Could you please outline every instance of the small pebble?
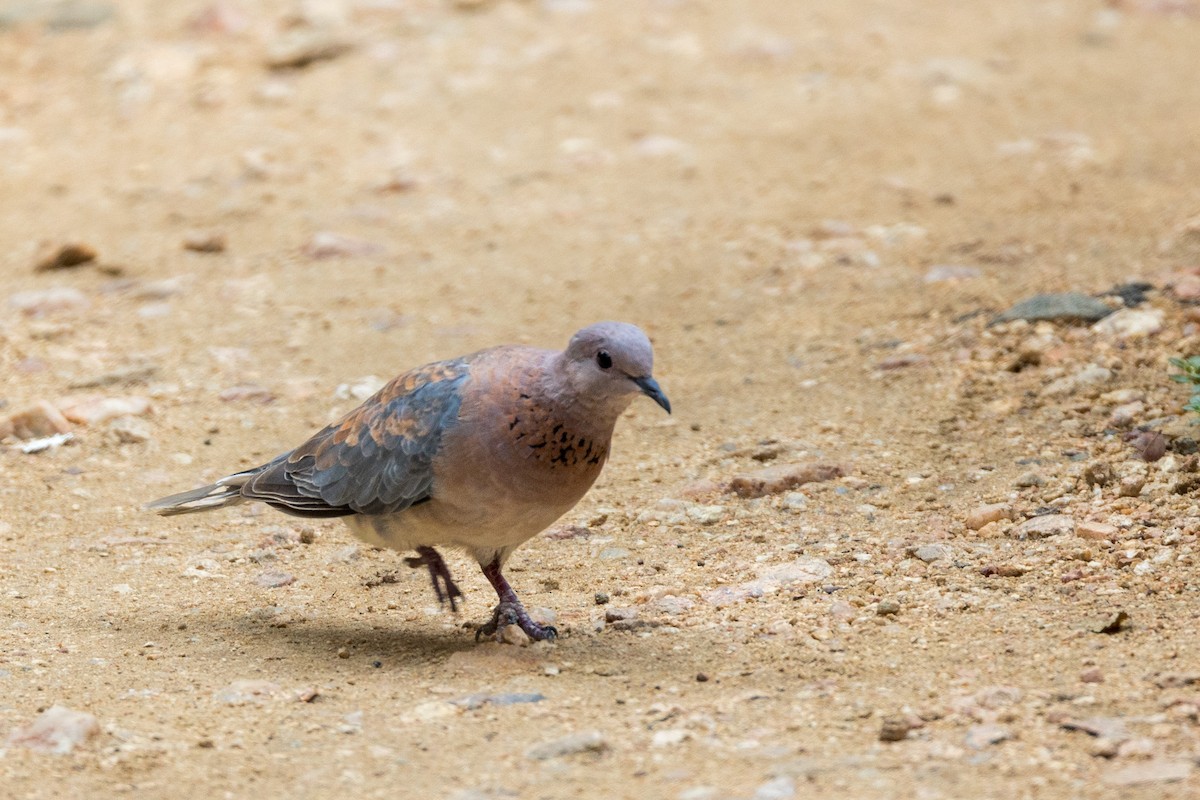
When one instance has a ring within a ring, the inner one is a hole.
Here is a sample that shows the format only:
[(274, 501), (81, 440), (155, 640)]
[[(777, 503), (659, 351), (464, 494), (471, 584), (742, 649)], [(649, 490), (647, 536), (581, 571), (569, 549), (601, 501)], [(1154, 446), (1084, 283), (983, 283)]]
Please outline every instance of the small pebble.
[(613, 547), (607, 547), (600, 551), (598, 558), (602, 560), (618, 560), (626, 558), (631, 555), (630, 551), (624, 548), (612, 546)]
[(343, 718), (343, 722), (338, 728), (339, 733), (350, 735), (361, 733), (363, 722), (363, 711), (356, 711), (345, 714)]
[(857, 614), (857, 612), (851, 604), (841, 600), (835, 600), (830, 605), (829, 610), (829, 614), (837, 619), (848, 621), (854, 619)]
[(918, 726), (910, 716), (893, 716), (883, 719), (878, 739), (884, 742), (895, 742), (904, 740), (908, 736), (909, 732)]
[(57, 287), (47, 289), (18, 292), (9, 297), (9, 306), (27, 316), (40, 317), (60, 312), (81, 310), (90, 306), (88, 299), (81, 291), (72, 287)]
[(974, 267), (962, 265), (945, 264), (932, 266), (926, 273), (923, 279), (925, 283), (937, 283), (968, 280), (980, 277), (981, 271)]
[(7, 740), (8, 746), (21, 747), (40, 752), (61, 755), (67, 754), (101, 731), (97, 718), (88, 713), (75, 711), (59, 705), (53, 705), (28, 724), (13, 729)]
[(513, 624), (504, 626), (499, 630), (497, 638), (500, 643), (520, 647), (526, 647), (531, 644), (531, 640), (527, 634), (518, 625)]
[(939, 543), (928, 544), (917, 547), (913, 553), (919, 560), (927, 563), (931, 563), (940, 560), (946, 560), (950, 559), (953, 553), (952, 549), (947, 545)]
[(147, 397), (135, 396), (118, 397), (95, 395), (84, 395), (61, 402), (59, 408), (65, 418), (78, 424), (91, 426), (120, 417), (134, 417), (148, 414), (153, 410), (150, 401)]
[(683, 598), (672, 595), (666, 595), (653, 602), (654, 608), (663, 613), (672, 616), (679, 616), (695, 606), (695, 601), (688, 598)]
[(1041, 320), (1054, 321), (1097, 321), (1112, 313), (1113, 309), (1101, 301), (1079, 292), (1070, 292), (1055, 294), (1041, 294), (1016, 304), (1006, 311), (994, 318), (993, 323), (1015, 320), (1037, 321)]
[(1145, 479), (1139, 476), (1134, 475), (1122, 478), (1119, 483), (1118, 490), (1118, 496), (1131, 498), (1140, 496), (1145, 484)]
[(721, 505), (701, 505), (697, 504), (686, 507), (685, 512), (690, 519), (696, 523), (702, 525), (712, 525), (722, 520), (726, 517), (727, 513), (726, 507)]
[(1120, 743), (1117, 748), (1116, 756), (1122, 758), (1143, 759), (1152, 757), (1157, 749), (1154, 741), (1148, 737), (1135, 737)]
[[(256, 585), (266, 588), (278, 588), (289, 585), (295, 582), (295, 578), (291, 573), (276, 571), (270, 571), (259, 574), (255, 580)], [(342, 655), (342, 651), (339, 651), (339, 657), (347, 657)]]
[(185, 250), (199, 253), (210, 254), (222, 253), (226, 250), (227, 244), (225, 235), (221, 233), (212, 231), (193, 231), (186, 234), (183, 239), (182, 245)]
[(731, 480), (729, 485), (730, 491), (744, 498), (753, 498), (785, 492), (807, 483), (830, 481), (846, 475), (846, 468), (838, 465), (814, 463), (776, 465), (752, 472), (735, 475)]
[(1134, 424), (1145, 412), (1146, 407), (1144, 402), (1140, 401), (1136, 401), (1124, 404), (1114, 407), (1109, 416), (1108, 421), (1111, 426), (1119, 428), (1127, 428)]
[(1058, 379), (1045, 386), (1041, 392), (1042, 396), (1048, 398), (1062, 397), (1080, 392), (1085, 389), (1098, 386), (1108, 382), (1113, 379), (1113, 372), (1107, 368), (1093, 364), (1084, 367), (1072, 374)]
[(350, 563), (357, 560), (361, 557), (361, 553), (359, 545), (351, 544), (340, 547), (331, 554), (327, 560), (329, 564), (340, 563)]
[(807, 508), (807, 496), (800, 492), (788, 492), (784, 495), (783, 502), (783, 507), (792, 511), (799, 511)]
[(96, 259), (97, 254), (94, 248), (82, 243), (69, 243), (63, 245), (46, 247), (37, 257), (34, 269), (39, 272), (67, 269), (89, 263)]
[(1099, 334), (1123, 340), (1144, 338), (1159, 333), (1164, 326), (1164, 311), (1160, 309), (1137, 309), (1127, 308), (1118, 310), (1095, 324), (1092, 328)]
[(5, 436), (10, 435), (26, 440), (64, 434), (70, 431), (71, 425), (58, 408), (48, 402), (43, 400), (19, 412), (13, 414), (6, 420), (0, 422), (0, 433)]
[(1035, 472), (1031, 471), (1025, 473), (1018, 477), (1015, 483), (1015, 487), (1022, 488), (1038, 487), (1045, 484), (1045, 479)]
[(381, 245), (353, 237), (326, 231), (315, 233), (301, 248), (302, 253), (310, 259), (319, 260), (338, 258), (367, 257), (382, 254), (385, 250)]
[(1181, 436), (1171, 443), (1171, 449), (1176, 453), (1183, 455), (1193, 455), (1200, 452), (1200, 444), (1192, 437)]
[(1105, 487), (1117, 478), (1112, 467), (1108, 463), (1102, 462), (1092, 462), (1084, 469), (1083, 476), (1084, 482), (1089, 486), (1094, 486)]
[(969, 511), (964, 521), (969, 530), (978, 530), (990, 523), (1013, 518), (1013, 508), (1008, 503), (996, 503), (979, 506)]
[(590, 753), (599, 754), (609, 749), (609, 745), (603, 734), (596, 730), (591, 730), (572, 734), (535, 746), (526, 752), (527, 757), (534, 760), (548, 760), (577, 754)]
[(1028, 519), (1013, 528), (1008, 535), (1019, 540), (1032, 539), (1040, 539), (1063, 534), (1074, 534), (1076, 529), (1075, 521), (1069, 516), (1061, 514), (1048, 514)]
[(897, 601), (889, 599), (880, 600), (876, 608), (876, 614), (879, 616), (892, 616), (897, 615), (900, 611), (900, 606)]
[(755, 791), (752, 800), (792, 800), (796, 794), (795, 779), (789, 775), (780, 775), (758, 786)]
[(249, 403), (263, 405), (269, 404), (275, 401), (277, 395), (268, 388), (255, 384), (240, 384), (227, 388), (218, 393), (218, 399), (224, 402), (233, 403)]
[(1127, 629), (1130, 621), (1130, 617), (1128, 613), (1123, 610), (1120, 610), (1102, 620), (1093, 628), (1094, 632), (1102, 634), (1115, 634)]
[(539, 693), (499, 693), (495, 694), (483, 693), (475, 693), (449, 702), (469, 710), (476, 710), (486, 705), (503, 706), (520, 704), (537, 703), (544, 701), (546, 697)]
[(234, 680), (231, 684), (215, 693), (214, 698), (219, 703), (234, 706), (261, 704), (268, 700), (276, 699), (282, 696), (282, 688), (277, 684), (271, 681), (256, 679)]
[(113, 441), (119, 444), (138, 444), (145, 443), (151, 440), (152, 436), (150, 427), (145, 421), (126, 416), (115, 418), (107, 427), (107, 432)]
[(996, 576), (1001, 577), (1022, 577), (1028, 570), (1018, 565), (1006, 564), (1000, 564), (998, 565), (989, 565), (984, 567), (980, 570), (980, 574), (986, 577)]
[(334, 59), (352, 49), (353, 45), (351, 41), (337, 31), (321, 27), (297, 27), (282, 33), (267, 46), (266, 65), (273, 69), (299, 69), (319, 61)]
[(662, 729), (655, 731), (651, 738), (651, 745), (654, 747), (665, 747), (677, 745), (682, 743), (691, 737), (690, 732), (684, 729), (678, 728), (672, 728), (670, 729)]
[(605, 610), (605, 620), (608, 624), (620, 621), (638, 620), (639, 615), (638, 611), (632, 608), (614, 607), (610, 607)]
[(1115, 526), (1105, 523), (1093, 521), (1082, 521), (1077, 524), (1075, 532), (1077, 536), (1085, 539), (1098, 540), (1106, 540), (1110, 541), (1118, 538), (1119, 531)]
[(1011, 737), (1011, 732), (1003, 726), (997, 724), (986, 723), (973, 725), (968, 730), (964, 739), (966, 746), (977, 750), (1006, 741)]

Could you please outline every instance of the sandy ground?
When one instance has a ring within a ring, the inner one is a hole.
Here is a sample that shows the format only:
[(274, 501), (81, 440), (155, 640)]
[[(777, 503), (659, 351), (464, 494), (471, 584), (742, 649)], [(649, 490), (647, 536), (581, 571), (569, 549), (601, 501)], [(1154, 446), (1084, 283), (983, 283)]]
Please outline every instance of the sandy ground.
[[(73, 442), (31, 455), (10, 435), (0, 456), (0, 774), (4, 796), (578, 798), (1180, 798), (1200, 795), (1195, 480), (1185, 388), (1168, 381), (1167, 358), (1200, 350), (1186, 291), (1162, 291), (1166, 276), (1200, 266), (1200, 81), (1195, 80), (1200, 9), (1192, 2), (858, 2), (354, 2), (321, 4), (157, 2), (92, 3), (88, 26), (62, 29), (42, 4), (4, 0), (0, 12), (0, 347), (5, 417), (39, 403), (96, 410), (94, 395), (129, 402), (127, 417), (72, 425)], [(475, 644), (470, 625), (486, 619), (494, 598), (475, 566), (453, 557), (467, 608), (451, 616), (396, 554), (358, 546), (339, 522), (308, 524), (256, 508), (164, 520), (142, 510), (143, 502), (270, 458), (356, 404), (353, 392), (411, 366), (506, 341), (558, 346), (579, 326), (605, 317), (632, 320), (651, 332), (674, 417), (642, 401), (622, 420), (605, 475), (559, 529), (517, 551), (509, 575), (528, 605), (553, 610), (564, 636), (554, 645)], [(1131, 327), (987, 322), (992, 314), (1038, 291), (1100, 292), (1133, 279), (1156, 285)], [(848, 475), (748, 500), (726, 489), (738, 473), (811, 462), (844, 466)], [(52, 705), (95, 716), (98, 730), (64, 755), (38, 753), (25, 728)], [(72, 242), (93, 247), (99, 258), (72, 269), (34, 271), (42, 249)], [(1166, 434), (1167, 456), (1147, 465), (1125, 433), (1139, 424)], [(983, 504), (1003, 504), (991, 524), (970, 518)], [(225, 239), (221, 253), (184, 249), (206, 238)]]

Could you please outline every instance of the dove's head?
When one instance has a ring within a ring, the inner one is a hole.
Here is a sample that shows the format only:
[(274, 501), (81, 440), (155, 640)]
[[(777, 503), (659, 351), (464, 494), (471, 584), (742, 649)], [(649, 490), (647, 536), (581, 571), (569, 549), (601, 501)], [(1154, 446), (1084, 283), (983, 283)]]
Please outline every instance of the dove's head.
[(563, 354), (564, 366), (571, 386), (580, 400), (601, 407), (609, 407), (623, 410), (636, 395), (644, 393), (670, 414), (671, 404), (652, 375), (653, 353), (651, 344), (644, 332), (632, 324), (620, 322), (601, 322), (589, 326), (575, 333)]

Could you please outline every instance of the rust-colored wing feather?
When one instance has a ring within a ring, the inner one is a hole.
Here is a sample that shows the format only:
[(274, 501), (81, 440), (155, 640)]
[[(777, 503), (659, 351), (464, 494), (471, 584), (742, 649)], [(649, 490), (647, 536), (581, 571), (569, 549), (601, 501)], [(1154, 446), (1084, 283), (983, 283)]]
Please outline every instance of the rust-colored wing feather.
[(372, 514), (393, 513), (430, 498), (434, 477), (433, 463), (444, 431), (456, 422), (461, 402), (461, 388), (470, 371), (466, 358), (427, 365), (399, 376), (345, 417), (314, 435), (306, 443), (260, 468), (241, 487), (242, 497), (262, 501), (282, 511), (301, 516), (336, 516), (357, 513)]

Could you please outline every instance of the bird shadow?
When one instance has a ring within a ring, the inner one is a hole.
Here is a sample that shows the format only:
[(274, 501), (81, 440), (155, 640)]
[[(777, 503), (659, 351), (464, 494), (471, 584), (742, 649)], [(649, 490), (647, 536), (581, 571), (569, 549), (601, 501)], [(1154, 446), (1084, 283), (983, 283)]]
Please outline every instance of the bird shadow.
[(336, 619), (311, 619), (284, 625), (241, 617), (225, 620), (231, 633), (240, 637), (240, 645), (248, 654), (277, 657), (321, 659), (330, 657), (396, 664), (408, 663), (414, 665), (445, 661), (456, 653), (477, 647), (472, 630), (429, 630), (427, 626), (415, 627), (402, 621), (391, 624), (372, 624)]
[[(152, 615), (135, 614), (122, 617), (118, 624), (127, 646), (134, 642), (153, 640), (156, 648), (165, 652), (182, 651), (202, 660), (216, 655), (246, 661), (316, 664), (324, 662), (334, 666), (358, 666), (365, 662), (370, 666), (426, 665), (445, 661), (455, 654), (478, 647), (472, 630), (461, 626), (448, 630), (442, 627), (440, 617), (417, 621), (389, 620), (382, 622), (332, 616), (296, 619), (279, 614), (245, 613), (212, 608), (169, 621)], [(451, 617), (459, 623), (467, 620)]]

